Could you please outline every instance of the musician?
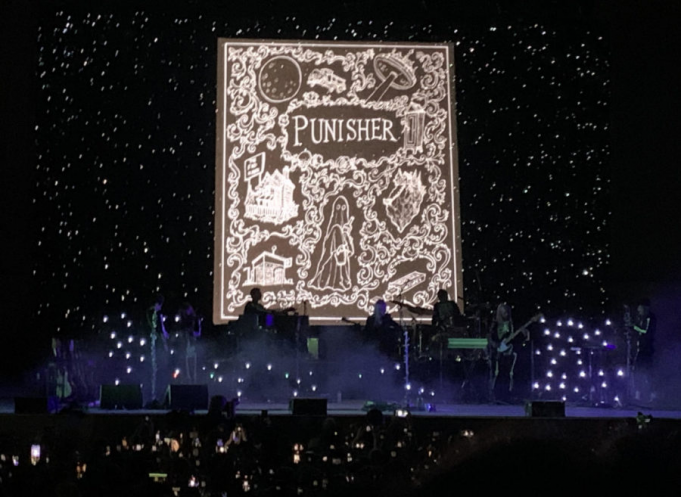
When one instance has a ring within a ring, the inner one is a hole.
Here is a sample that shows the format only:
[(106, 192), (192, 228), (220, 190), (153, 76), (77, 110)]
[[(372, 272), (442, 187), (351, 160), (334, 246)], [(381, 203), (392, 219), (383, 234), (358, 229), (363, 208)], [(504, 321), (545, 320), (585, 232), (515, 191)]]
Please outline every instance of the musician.
[(175, 351), (184, 356), (186, 379), (188, 383), (195, 383), (197, 379), (197, 343), (202, 333), (202, 324), (203, 318), (198, 316), (192, 306), (189, 302), (184, 302), (180, 307), (178, 314), (179, 320), (179, 333), (180, 343), (178, 343), (178, 350)]
[(146, 311), (146, 319), (149, 332), (149, 341), (151, 360), (152, 377), (151, 380), (151, 403), (157, 401), (156, 390), (159, 369), (165, 369), (162, 364), (165, 362), (164, 358), (159, 357), (157, 342), (160, 338), (163, 342), (164, 349), (167, 349), (167, 342), (169, 335), (165, 327), (165, 316), (161, 313), (165, 300), (163, 295), (159, 293), (156, 295), (152, 304)]
[(446, 289), (439, 290), (437, 295), (438, 301), (434, 306), (433, 311), (432, 324), (437, 333), (443, 332), (452, 331), (455, 326), (460, 326), (462, 323), (463, 317), (459, 307), (455, 301), (450, 300)]
[(650, 301), (647, 299), (642, 299), (637, 306), (637, 311), (633, 319), (628, 324), (634, 335), (635, 343), (633, 351), (632, 368), (634, 372), (635, 388), (635, 398), (638, 400), (644, 399), (653, 400), (655, 396), (652, 390), (651, 376), (651, 370), (653, 365), (654, 345), (654, 340), (656, 325), (656, 318), (650, 310)]
[(373, 312), (367, 319), (365, 324), (364, 331), (365, 341), (377, 344), (379, 351), (388, 356), (393, 357), (397, 355), (398, 347), (400, 336), (400, 327), (392, 318), (390, 314), (386, 312), (387, 306), (384, 300), (380, 299), (375, 302)]
[(294, 312), (296, 307), (290, 307), (283, 309), (266, 309), (260, 302), (262, 298), (262, 293), (260, 288), (255, 287), (250, 291), (251, 301), (247, 302), (242, 313), (245, 315), (251, 315), (255, 314), (259, 316), (259, 320), (262, 325), (265, 321), (265, 317), (269, 314), (275, 315), (284, 315), (290, 312)]
[[(498, 397), (502, 400), (510, 400), (513, 392), (514, 369), (517, 359), (517, 355), (512, 346), (504, 351), (500, 351), (505, 338), (510, 337), (515, 332), (512, 317), (511, 308), (507, 303), (502, 303), (497, 307), (495, 316), (488, 334), (488, 356), (490, 376), (489, 384), (490, 400), (494, 402)], [(525, 328), (522, 332), (526, 341), (529, 339), (529, 332)]]

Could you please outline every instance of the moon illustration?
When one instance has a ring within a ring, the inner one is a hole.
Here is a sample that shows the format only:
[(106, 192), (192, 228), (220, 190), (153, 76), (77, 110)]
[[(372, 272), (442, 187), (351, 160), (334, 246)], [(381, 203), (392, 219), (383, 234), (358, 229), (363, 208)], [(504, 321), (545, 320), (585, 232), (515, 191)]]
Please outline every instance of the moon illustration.
[(291, 99), (297, 94), (301, 87), (302, 81), (302, 73), (299, 65), (292, 57), (281, 55), (272, 58), (263, 65), (259, 73), (258, 80), (259, 89), (263, 97), (268, 101), (272, 103), (280, 103), (285, 102)]

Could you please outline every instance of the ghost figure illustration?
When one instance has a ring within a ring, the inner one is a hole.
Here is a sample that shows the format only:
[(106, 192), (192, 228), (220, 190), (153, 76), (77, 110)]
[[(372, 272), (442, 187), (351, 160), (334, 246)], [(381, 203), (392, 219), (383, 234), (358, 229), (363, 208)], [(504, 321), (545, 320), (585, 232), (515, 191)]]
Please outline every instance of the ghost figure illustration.
[(339, 291), (345, 291), (350, 289), (352, 285), (351, 278), (350, 259), (354, 254), (354, 243), (351, 236), (353, 217), (349, 217), (349, 204), (344, 196), (335, 198), (323, 242), (321, 256), (318, 262), (316, 273), (308, 286), (321, 290), (329, 289)]

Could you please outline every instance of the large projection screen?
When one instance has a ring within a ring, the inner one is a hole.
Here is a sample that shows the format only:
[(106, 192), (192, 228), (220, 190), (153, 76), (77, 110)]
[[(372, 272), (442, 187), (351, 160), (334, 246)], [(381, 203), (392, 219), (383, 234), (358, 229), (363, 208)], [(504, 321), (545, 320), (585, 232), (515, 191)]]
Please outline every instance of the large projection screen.
[(454, 59), (452, 45), (448, 44), (315, 42), (219, 39), (215, 216), (214, 323), (221, 324), (239, 317), (253, 287), (260, 287), (266, 307), (281, 308), (292, 306), (309, 315), (311, 324), (337, 323), (343, 318), (363, 321), (377, 299), (404, 301), (414, 306), (431, 307), (440, 288), (448, 289), (451, 300), (462, 301), (457, 147), (454, 108)]

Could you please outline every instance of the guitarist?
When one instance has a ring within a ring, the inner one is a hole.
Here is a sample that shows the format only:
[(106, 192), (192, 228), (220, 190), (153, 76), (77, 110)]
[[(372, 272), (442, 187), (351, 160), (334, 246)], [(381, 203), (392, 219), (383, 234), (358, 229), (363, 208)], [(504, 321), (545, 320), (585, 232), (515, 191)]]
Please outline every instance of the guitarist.
[(652, 388), (651, 373), (653, 364), (654, 346), (654, 339), (656, 324), (656, 317), (650, 310), (650, 301), (647, 299), (642, 299), (638, 304), (635, 315), (632, 320), (631, 316), (625, 318), (625, 325), (630, 332), (634, 339), (634, 345), (631, 352), (631, 364), (633, 373), (635, 390), (634, 395), (636, 400), (647, 401), (651, 401), (655, 400), (655, 395)]
[(518, 336), (522, 334), (525, 341), (529, 340), (529, 332), (526, 327), (538, 320), (539, 316), (534, 317), (519, 329), (514, 329), (511, 308), (508, 304), (502, 303), (497, 308), (496, 313), (488, 334), (488, 359), (490, 375), (489, 380), (490, 401), (495, 402), (497, 393), (504, 400), (510, 400), (513, 393), (514, 381), (514, 370), (517, 359), (517, 354), (514, 350), (514, 342)]

